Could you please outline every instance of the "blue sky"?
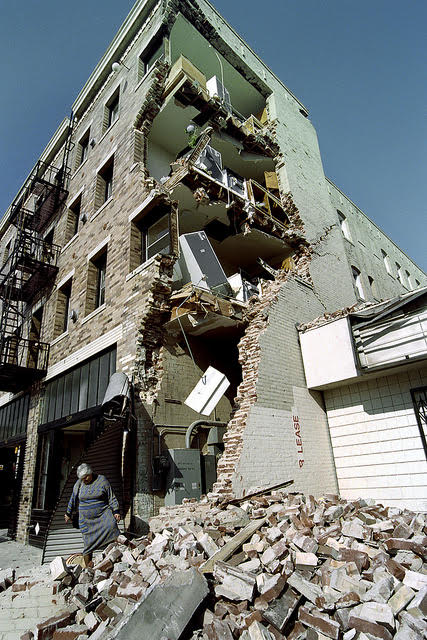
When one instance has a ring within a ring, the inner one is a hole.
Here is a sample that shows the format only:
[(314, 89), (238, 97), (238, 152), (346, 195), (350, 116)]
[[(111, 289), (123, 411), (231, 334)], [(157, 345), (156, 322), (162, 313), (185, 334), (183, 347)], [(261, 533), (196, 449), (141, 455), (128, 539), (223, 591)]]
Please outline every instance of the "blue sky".
[[(213, 4), (309, 110), (311, 119), (317, 130), (325, 173), (423, 269), (427, 271), (426, 232), (426, 194), (427, 120), (426, 45), (427, 1), (419, 0), (298, 0), (213, 0)], [(0, 131), (0, 216), (4, 212), (60, 121), (70, 112), (71, 104), (133, 5), (132, 0), (75, 0), (66, 3), (55, 0), (27, 0), (23, 3), (0, 1), (0, 75), (2, 79)]]

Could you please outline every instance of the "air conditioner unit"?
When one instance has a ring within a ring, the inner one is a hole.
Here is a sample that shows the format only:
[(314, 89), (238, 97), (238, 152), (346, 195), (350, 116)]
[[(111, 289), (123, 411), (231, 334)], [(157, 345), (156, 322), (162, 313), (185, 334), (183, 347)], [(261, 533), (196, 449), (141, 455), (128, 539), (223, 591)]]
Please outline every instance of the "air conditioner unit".
[(201, 154), (195, 165), (196, 166), (210, 174), (214, 179), (223, 182), (222, 158), (221, 153), (209, 145), (208, 144)]
[(223, 169), (223, 181), (226, 186), (233, 191), (239, 194), (242, 198), (247, 198), (246, 186), (246, 182), (244, 178), (235, 173), (229, 169)]
[(206, 82), (206, 86), (209, 96), (213, 97), (217, 96), (222, 102), (226, 108), (231, 114), (232, 108), (230, 96), (229, 92), (216, 76), (213, 76)]

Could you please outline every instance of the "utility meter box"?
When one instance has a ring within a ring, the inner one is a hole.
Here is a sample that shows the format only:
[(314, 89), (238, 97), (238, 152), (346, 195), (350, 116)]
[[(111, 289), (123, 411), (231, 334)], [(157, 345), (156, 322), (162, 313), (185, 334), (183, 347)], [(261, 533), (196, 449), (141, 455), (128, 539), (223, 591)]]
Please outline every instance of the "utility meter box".
[(177, 505), (182, 503), (183, 498), (194, 498), (199, 499), (202, 491), (202, 487), (200, 452), (198, 449), (169, 449), (170, 465), (166, 481), (165, 505), (170, 506)]

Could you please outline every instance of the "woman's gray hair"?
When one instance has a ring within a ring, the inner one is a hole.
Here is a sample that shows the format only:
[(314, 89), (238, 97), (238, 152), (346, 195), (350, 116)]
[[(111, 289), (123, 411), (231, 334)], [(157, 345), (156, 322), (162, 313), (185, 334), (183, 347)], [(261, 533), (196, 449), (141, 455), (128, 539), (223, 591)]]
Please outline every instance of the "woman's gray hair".
[(82, 463), (77, 469), (77, 475), (79, 479), (81, 479), (87, 475), (89, 475), (93, 473), (92, 468), (86, 463)]

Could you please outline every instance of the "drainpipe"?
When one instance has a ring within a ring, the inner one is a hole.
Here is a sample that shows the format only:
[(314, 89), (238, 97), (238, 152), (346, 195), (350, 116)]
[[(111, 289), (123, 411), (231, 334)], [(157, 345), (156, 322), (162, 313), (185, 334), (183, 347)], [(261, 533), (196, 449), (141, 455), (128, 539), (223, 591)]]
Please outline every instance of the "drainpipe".
[(187, 429), (185, 437), (185, 446), (188, 450), (190, 447), (191, 438), (193, 430), (200, 426), (209, 427), (209, 428), (217, 426), (222, 427), (226, 427), (228, 423), (226, 422), (215, 421), (201, 420), (197, 420), (191, 424)]

